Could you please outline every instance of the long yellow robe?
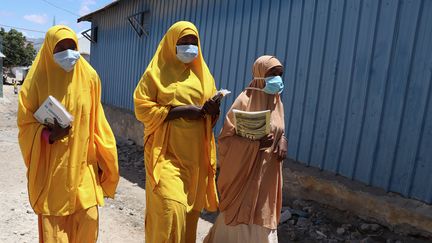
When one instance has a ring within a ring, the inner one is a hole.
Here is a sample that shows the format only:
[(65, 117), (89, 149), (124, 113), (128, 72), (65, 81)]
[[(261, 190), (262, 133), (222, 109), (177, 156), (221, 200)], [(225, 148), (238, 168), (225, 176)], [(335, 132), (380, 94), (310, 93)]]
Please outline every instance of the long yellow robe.
[[(135, 113), (138, 120), (144, 123), (145, 131), (144, 130), (145, 162), (147, 179), (146, 188), (147, 200), (154, 198), (153, 193), (162, 198), (177, 201), (187, 208), (186, 212), (195, 211), (201, 211), (203, 207), (210, 211), (216, 211), (218, 203), (215, 182), (216, 161), (214, 136), (212, 130), (214, 118), (210, 117), (193, 121), (182, 118), (165, 122), (167, 116), (171, 107), (186, 105), (202, 105), (215, 94), (216, 90), (214, 80), (202, 56), (200, 43), (198, 44), (199, 55), (191, 64), (185, 64), (179, 61), (176, 56), (176, 43), (181, 37), (192, 34), (199, 38), (198, 31), (192, 23), (182, 21), (174, 24), (162, 39), (154, 56), (142, 77), (134, 93)], [(166, 225), (153, 225), (153, 230), (157, 231), (167, 227)], [(156, 212), (147, 206), (146, 216)]]
[[(69, 28), (65, 26), (54, 26), (47, 32), (44, 43), (35, 60), (20, 92), (17, 123), (19, 130), (18, 138), (24, 161), (27, 167), (28, 189), (30, 203), (36, 214), (58, 216), (70, 215), (80, 210), (104, 204), (104, 196), (114, 197), (116, 188), (119, 178), (115, 138), (107, 121), (100, 101), (101, 97), (101, 87), (100, 80), (95, 70), (86, 62), (84, 58), (80, 58), (71, 72), (66, 72), (54, 62), (53, 51), (56, 44), (63, 39), (73, 39), (78, 46), (75, 33)], [(40, 124), (32, 115), (50, 94), (62, 103), (74, 118), (70, 132), (68, 136), (50, 145), (41, 139), (41, 135), (44, 125)]]

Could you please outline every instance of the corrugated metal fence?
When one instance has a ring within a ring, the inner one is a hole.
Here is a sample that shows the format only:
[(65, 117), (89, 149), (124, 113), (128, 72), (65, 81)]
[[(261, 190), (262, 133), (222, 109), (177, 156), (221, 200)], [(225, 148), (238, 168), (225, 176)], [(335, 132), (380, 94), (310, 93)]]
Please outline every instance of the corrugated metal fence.
[[(285, 79), (286, 88), (283, 94), (286, 116), (286, 132), (289, 139), (289, 155), (300, 162), (329, 171), (375, 186), (427, 202), (432, 203), (432, 102), (431, 98), (432, 58), (432, 1), (428, 0), (208, 0), (153, 0), (149, 1), (123, 0), (117, 5), (93, 16), (93, 26), (98, 26), (98, 42), (91, 47), (91, 63), (98, 70), (103, 82), (103, 101), (109, 104), (133, 110), (132, 93), (165, 31), (177, 20), (189, 20), (195, 23), (200, 31), (204, 56), (216, 80), (218, 88), (227, 88), (235, 93), (223, 105), (223, 112), (227, 110), (235, 97), (251, 79), (251, 69), (255, 58), (263, 54), (274, 54), (286, 65)], [(138, 37), (127, 21), (127, 16), (149, 9), (151, 17), (149, 37)], [(216, 131), (222, 126), (220, 120)]]

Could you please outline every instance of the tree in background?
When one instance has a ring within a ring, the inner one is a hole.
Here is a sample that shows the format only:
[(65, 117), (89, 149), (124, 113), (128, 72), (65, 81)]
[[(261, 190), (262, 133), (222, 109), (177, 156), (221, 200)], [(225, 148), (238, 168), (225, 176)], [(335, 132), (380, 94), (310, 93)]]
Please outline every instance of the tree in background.
[(0, 50), (7, 58), (4, 59), (4, 67), (21, 66), (27, 66), (31, 65), (36, 55), (36, 51), (31, 43), (28, 43), (24, 35), (20, 32), (14, 29), (12, 29), (7, 32), (2, 28), (0, 30), (0, 35), (3, 40), (3, 50)]
[(30, 66), (35, 58), (36, 54), (36, 51), (32, 43), (28, 43), (25, 48), (25, 54), (26, 56), (24, 60), (23, 61), (23, 66)]

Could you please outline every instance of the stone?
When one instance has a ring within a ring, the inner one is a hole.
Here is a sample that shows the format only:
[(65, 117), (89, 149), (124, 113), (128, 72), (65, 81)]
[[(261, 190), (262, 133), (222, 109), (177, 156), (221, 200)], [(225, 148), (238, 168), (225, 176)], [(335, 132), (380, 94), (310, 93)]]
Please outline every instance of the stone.
[(128, 139), (126, 142), (127, 145), (130, 146), (135, 145), (135, 142), (132, 140)]
[(308, 213), (311, 214), (314, 212), (314, 208), (310, 206), (309, 207), (305, 207), (304, 206), (303, 211)]
[(291, 208), (287, 206), (283, 206), (285, 207), (282, 207), (281, 212), (283, 212), (287, 210), (290, 210)]
[(318, 225), (322, 224), (322, 220), (320, 219), (316, 219), (312, 222), (316, 225)]
[(27, 210), (26, 212), (27, 214), (31, 214), (34, 213), (30, 210)]
[(134, 164), (135, 167), (138, 167), (143, 166), (143, 162), (141, 161), (136, 161)]
[(327, 238), (327, 234), (326, 236), (323, 232), (316, 230), (318, 231), (315, 231), (319, 237), (316, 238), (318, 239), (322, 239)]
[(350, 224), (343, 224), (342, 227), (343, 228), (347, 230), (349, 230), (353, 228), (354, 227)]
[(360, 225), (360, 230), (366, 232), (376, 232), (380, 230), (381, 228), (381, 226), (377, 224), (370, 224), (364, 223)]
[(360, 230), (364, 231), (368, 231), (369, 229), (369, 224), (364, 223), (360, 225)]
[(371, 231), (376, 232), (380, 230), (381, 228), (381, 226), (377, 224), (370, 224), (369, 228), (370, 228)]
[(346, 231), (346, 229), (341, 227), (336, 229), (338, 230), (336, 231), (338, 235), (344, 235)]
[(287, 210), (283, 212), (280, 217), (280, 222), (281, 224), (284, 223), (290, 219), (291, 219), (292, 215), (290, 211), (288, 210)]
[(301, 209), (307, 206), (307, 203), (305, 201), (298, 199), (296, 200), (294, 200), (293, 205), (294, 208), (300, 208), (298, 209), (302, 208)]
[(301, 210), (293, 209), (288, 210), (290, 211), (292, 215), (296, 215), (303, 218), (309, 218), (309, 214)]
[(352, 232), (350, 236), (350, 238), (355, 240), (361, 238), (362, 235), (358, 232)]
[(288, 223), (292, 225), (295, 225), (296, 221), (293, 219), (291, 220), (289, 220)]
[(305, 218), (298, 218), (296, 225), (300, 227), (303, 227), (308, 225), (309, 223), (309, 221)]
[(119, 161), (128, 161), (128, 159), (126, 155), (124, 154), (120, 154), (119, 157)]
[(360, 243), (378, 243), (385, 242), (385, 239), (381, 237), (377, 236), (369, 236), (365, 238), (360, 241)]
[(293, 241), (297, 241), (299, 238), (297, 234), (293, 231), (290, 231), (288, 234), (288, 238)]
[(325, 234), (327, 234), (331, 232), (329, 229), (330, 228), (326, 225), (323, 225), (319, 227), (319, 231), (320, 231)]

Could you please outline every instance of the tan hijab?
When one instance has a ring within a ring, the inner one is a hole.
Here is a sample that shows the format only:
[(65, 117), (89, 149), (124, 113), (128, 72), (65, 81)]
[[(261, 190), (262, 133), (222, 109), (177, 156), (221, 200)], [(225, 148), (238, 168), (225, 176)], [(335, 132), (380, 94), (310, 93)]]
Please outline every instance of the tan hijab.
[[(253, 74), (254, 80), (250, 83), (248, 88), (239, 95), (226, 116), (225, 123), (218, 140), (219, 144), (218, 157), (220, 165), (220, 175), (217, 183), (220, 194), (220, 210), (225, 214), (225, 221), (226, 225), (249, 224), (254, 224), (276, 230), (279, 220), (282, 200), (281, 194), (282, 182), (282, 167), (275, 151), (279, 142), (283, 138), (284, 130), (284, 114), (283, 105), (279, 95), (269, 95), (258, 89), (265, 88), (264, 76), (271, 68), (282, 65), (274, 56), (262, 56), (255, 61), (253, 68)], [(233, 109), (252, 111), (271, 110), (271, 131), (275, 137), (275, 141), (272, 147), (264, 151), (259, 151), (259, 141), (254, 141), (235, 135)]]

